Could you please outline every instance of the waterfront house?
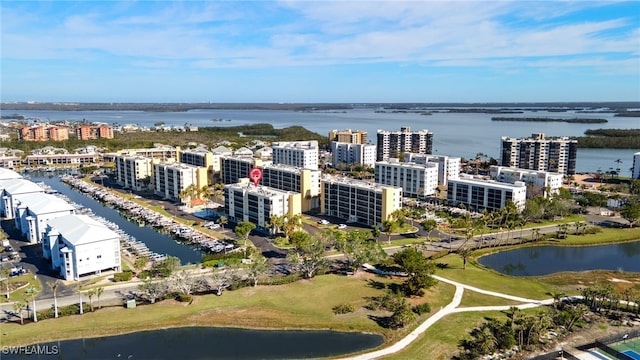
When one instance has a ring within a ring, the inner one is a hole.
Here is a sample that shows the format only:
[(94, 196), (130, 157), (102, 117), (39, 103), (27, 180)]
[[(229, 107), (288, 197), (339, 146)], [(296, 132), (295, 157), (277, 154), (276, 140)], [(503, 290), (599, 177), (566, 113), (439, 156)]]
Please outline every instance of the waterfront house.
[(44, 189), (31, 181), (20, 178), (14, 179), (0, 180), (0, 215), (5, 219), (14, 219), (18, 196), (33, 193), (44, 194)]
[(31, 244), (40, 243), (46, 230), (46, 225), (48, 220), (54, 218), (75, 213), (75, 207), (59, 197), (49, 194), (35, 193), (31, 193), (17, 196), (15, 215), (15, 226)]

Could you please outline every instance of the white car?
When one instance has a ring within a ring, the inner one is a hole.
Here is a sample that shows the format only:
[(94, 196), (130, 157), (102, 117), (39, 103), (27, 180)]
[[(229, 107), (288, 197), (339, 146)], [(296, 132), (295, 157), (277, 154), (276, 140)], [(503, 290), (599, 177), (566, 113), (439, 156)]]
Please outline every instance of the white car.
[(347, 225), (345, 224), (339, 224), (338, 227), (338, 229), (346, 229), (347, 227)]

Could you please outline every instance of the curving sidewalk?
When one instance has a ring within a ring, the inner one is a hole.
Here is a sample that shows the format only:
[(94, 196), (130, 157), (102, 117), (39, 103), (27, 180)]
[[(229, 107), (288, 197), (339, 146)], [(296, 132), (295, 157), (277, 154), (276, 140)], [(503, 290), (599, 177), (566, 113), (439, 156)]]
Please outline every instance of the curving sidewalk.
[[(553, 303), (553, 299), (539, 300), (534, 300), (481, 289), (460, 283), (438, 276), (433, 276), (437, 280), (454, 285), (456, 289), (454, 296), (451, 302), (433, 315), (402, 339), (389, 347), (375, 351), (350, 357), (342, 358), (342, 360), (367, 360), (374, 359), (393, 354), (402, 350), (408, 346), (430, 327), (445, 316), (450, 314), (471, 311), (498, 311), (507, 310), (512, 307), (516, 307), (520, 309), (532, 308)], [(459, 308), (462, 298), (465, 289), (466, 289), (484, 294), (516, 301), (523, 302), (523, 304), (518, 305), (469, 307)]]

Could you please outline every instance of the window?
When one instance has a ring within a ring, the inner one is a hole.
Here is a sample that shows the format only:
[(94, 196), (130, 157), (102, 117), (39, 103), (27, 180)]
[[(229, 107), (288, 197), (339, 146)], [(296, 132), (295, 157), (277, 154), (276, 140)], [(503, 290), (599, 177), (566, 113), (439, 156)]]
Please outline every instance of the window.
[(102, 255), (97, 255), (97, 259), (101, 259), (102, 257)]

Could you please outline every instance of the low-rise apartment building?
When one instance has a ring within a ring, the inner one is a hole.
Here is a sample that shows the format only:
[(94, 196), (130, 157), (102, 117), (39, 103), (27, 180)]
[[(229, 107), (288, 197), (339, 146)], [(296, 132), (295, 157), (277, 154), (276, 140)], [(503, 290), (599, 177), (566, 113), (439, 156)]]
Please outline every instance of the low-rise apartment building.
[(370, 226), (376, 225), (381, 227), (383, 221), (388, 219), (391, 213), (402, 207), (402, 188), (346, 178), (325, 176), (321, 181), (320, 209), (322, 214), (339, 218), (349, 222), (354, 222)]
[(492, 180), (486, 180), (476, 179), (467, 176), (463, 176), (458, 179), (450, 179), (448, 183), (447, 192), (447, 200), (450, 205), (455, 206), (463, 204), (469, 209), (476, 211), (480, 211), (486, 209), (489, 211), (496, 211), (505, 207), (508, 201), (512, 201), (519, 211), (524, 210), (526, 199), (526, 192), (527, 188), (525, 182), (517, 182), (513, 184), (496, 182)]
[(379, 184), (395, 186), (401, 187), (403, 191), (403, 196), (422, 199), (427, 196), (433, 195), (438, 185), (438, 164), (429, 162), (425, 164), (409, 163), (402, 163), (397, 159), (393, 158), (388, 161), (375, 162), (375, 182)]
[(47, 226), (47, 222), (51, 219), (75, 213), (75, 207), (62, 199), (53, 195), (44, 193), (31, 193), (18, 196), (14, 222), (16, 228), (31, 244), (40, 243), (46, 231)]
[(41, 244), (43, 257), (51, 261), (53, 269), (57, 269), (61, 277), (66, 280), (78, 280), (81, 276), (91, 274), (98, 274), (106, 270), (120, 271), (120, 236), (105, 225), (85, 215), (72, 214), (51, 219), (47, 222), (47, 229)]
[(105, 139), (113, 139), (114, 135), (112, 126), (102, 124), (104, 125), (81, 125), (76, 127), (75, 132), (78, 139), (83, 140), (89, 140), (102, 138)]
[(18, 198), (22, 195), (30, 194), (34, 193), (39, 194), (44, 194), (44, 189), (31, 181), (21, 178), (14, 179), (0, 180), (0, 215), (5, 219), (14, 219), (16, 214), (16, 208), (18, 204)]

